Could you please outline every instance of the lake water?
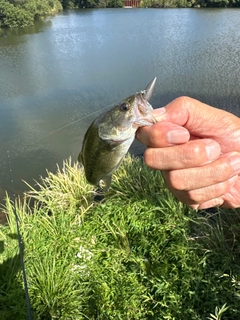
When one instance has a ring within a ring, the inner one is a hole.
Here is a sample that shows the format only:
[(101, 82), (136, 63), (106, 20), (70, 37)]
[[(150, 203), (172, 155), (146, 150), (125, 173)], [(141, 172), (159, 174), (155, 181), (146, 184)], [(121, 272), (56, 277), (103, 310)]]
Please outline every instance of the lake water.
[(63, 160), (71, 156), (75, 161), (81, 148), (82, 139), (86, 129), (102, 108), (109, 106), (144, 88), (153, 77), (157, 76), (158, 80), (156, 90), (151, 101), (154, 107), (161, 107), (179, 95), (189, 95), (207, 103), (240, 115), (240, 11), (236, 9), (97, 9), (93, 10), (66, 11), (61, 14), (36, 23), (34, 27), (0, 31), (0, 177), (1, 198), (5, 190), (12, 191), (10, 168), (13, 176), (15, 192), (20, 193), (26, 188), (22, 180), (31, 183), (41, 175), (45, 175), (46, 170), (55, 171), (57, 162), (61, 166)]

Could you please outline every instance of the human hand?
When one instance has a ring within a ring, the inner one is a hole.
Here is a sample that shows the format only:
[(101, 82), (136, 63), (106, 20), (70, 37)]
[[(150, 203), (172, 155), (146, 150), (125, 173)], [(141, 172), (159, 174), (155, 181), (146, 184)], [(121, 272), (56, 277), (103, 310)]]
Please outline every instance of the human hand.
[(148, 147), (144, 154), (145, 163), (150, 167), (157, 170), (161, 170), (168, 188), (180, 201), (196, 209), (203, 209), (215, 206), (219, 206), (233, 208), (240, 207), (240, 178), (238, 175), (240, 172), (240, 119), (232, 114), (222, 110), (214, 108), (188, 97), (181, 97), (169, 103), (165, 108), (160, 108), (152, 111), (158, 122), (152, 126), (140, 128), (137, 132), (136, 138)]

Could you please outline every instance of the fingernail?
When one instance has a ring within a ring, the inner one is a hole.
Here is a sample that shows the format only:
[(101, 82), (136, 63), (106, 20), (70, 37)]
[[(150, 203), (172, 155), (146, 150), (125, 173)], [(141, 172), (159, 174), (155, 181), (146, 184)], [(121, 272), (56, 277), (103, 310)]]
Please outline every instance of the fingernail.
[(220, 147), (218, 143), (212, 140), (207, 140), (207, 139), (204, 141), (206, 145), (205, 147), (206, 153), (208, 160), (214, 160), (218, 159), (220, 152), (221, 152)]
[(236, 153), (238, 154), (233, 155), (230, 159), (230, 163), (234, 171), (234, 173), (239, 174), (240, 172), (240, 154)]
[(198, 209), (201, 210), (213, 207), (217, 207), (222, 205), (224, 202), (225, 201), (221, 198), (217, 198), (210, 200), (203, 203), (199, 205)]
[(187, 143), (185, 142), (189, 141), (190, 135), (188, 131), (184, 129), (175, 129), (177, 130), (172, 130), (167, 133), (167, 139), (169, 143), (174, 144)]

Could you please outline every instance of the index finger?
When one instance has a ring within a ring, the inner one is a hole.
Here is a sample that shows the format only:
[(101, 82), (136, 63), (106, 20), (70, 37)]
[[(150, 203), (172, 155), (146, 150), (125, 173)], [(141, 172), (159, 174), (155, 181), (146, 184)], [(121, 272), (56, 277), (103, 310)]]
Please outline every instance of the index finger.
[(142, 143), (149, 147), (166, 147), (171, 146), (177, 144), (181, 144), (185, 143), (190, 140), (190, 135), (187, 129), (185, 128), (169, 122), (157, 122), (155, 125), (149, 126), (139, 128), (136, 134), (136, 139)]
[(153, 110), (153, 114), (158, 122), (170, 122), (177, 125), (182, 126), (188, 130), (191, 135), (202, 138), (208, 138), (216, 140), (221, 146), (223, 152), (228, 152), (230, 150), (240, 151), (240, 119), (231, 113), (210, 106), (192, 98), (183, 96), (176, 99), (163, 108)]

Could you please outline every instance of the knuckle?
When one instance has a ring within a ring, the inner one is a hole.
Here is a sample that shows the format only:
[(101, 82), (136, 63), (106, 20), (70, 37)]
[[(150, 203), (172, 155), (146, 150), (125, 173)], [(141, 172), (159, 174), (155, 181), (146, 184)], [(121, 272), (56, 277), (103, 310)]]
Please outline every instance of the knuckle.
[(183, 158), (184, 156), (187, 162), (192, 162), (192, 161), (196, 162), (201, 161), (201, 159), (204, 153), (203, 150), (202, 144), (197, 143), (193, 142), (184, 150)]
[(174, 100), (181, 106), (185, 106), (190, 103), (191, 103), (192, 98), (191, 98), (187, 96), (181, 96), (179, 97), (178, 97)]

